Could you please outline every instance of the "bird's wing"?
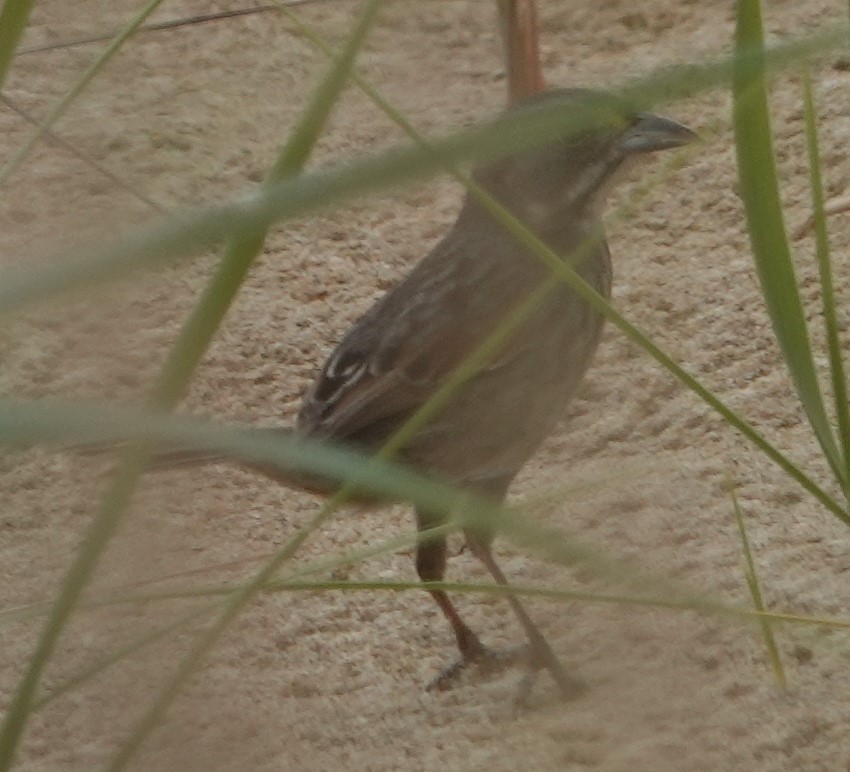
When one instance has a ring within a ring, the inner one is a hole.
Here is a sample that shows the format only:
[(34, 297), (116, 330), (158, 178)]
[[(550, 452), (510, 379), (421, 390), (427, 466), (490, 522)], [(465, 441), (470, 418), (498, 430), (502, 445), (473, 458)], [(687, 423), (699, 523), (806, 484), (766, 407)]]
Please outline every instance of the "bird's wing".
[[(383, 298), (353, 327), (330, 356), (305, 399), (299, 419), (299, 428), (309, 433), (368, 444), (379, 443), (421, 406), (462, 362), (477, 349), (503, 317), (527, 291), (518, 281), (500, 280), (494, 293), (490, 260), (477, 261), (480, 269), (459, 263), (457, 252), (466, 244), (443, 242), (405, 281)], [(502, 366), (526, 348), (527, 341), (520, 335), (511, 337), (488, 364), (486, 370)]]

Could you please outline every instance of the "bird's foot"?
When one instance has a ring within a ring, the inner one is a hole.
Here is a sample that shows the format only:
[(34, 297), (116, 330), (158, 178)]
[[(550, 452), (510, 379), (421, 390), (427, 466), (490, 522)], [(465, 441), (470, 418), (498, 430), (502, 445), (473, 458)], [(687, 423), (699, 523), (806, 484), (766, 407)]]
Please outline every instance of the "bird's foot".
[(563, 668), (546, 641), (541, 639), (523, 647), (524, 653), (524, 660), (527, 666), (527, 671), (520, 682), (518, 692), (514, 700), (515, 710), (520, 710), (526, 706), (539, 672), (544, 669), (548, 670), (559, 689), (563, 700), (577, 699), (587, 688), (584, 682), (568, 674)]
[(498, 673), (523, 661), (526, 657), (526, 646), (517, 646), (495, 649), (489, 648), (478, 642), (476, 646), (466, 650), (460, 658), (447, 667), (435, 678), (427, 686), (428, 691), (442, 691), (451, 688), (461, 675), (469, 668), (473, 666), (483, 674), (488, 675)]

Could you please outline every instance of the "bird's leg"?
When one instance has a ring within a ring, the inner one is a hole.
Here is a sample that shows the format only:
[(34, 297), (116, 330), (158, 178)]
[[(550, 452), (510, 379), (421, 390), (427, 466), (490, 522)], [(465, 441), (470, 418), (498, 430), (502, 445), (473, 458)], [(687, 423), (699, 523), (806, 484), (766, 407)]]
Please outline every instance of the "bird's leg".
[[(476, 634), (465, 624), (447, 595), (443, 590), (429, 589), (428, 591), (434, 599), (449, 622), (455, 635), (458, 647), (464, 661), (473, 661), (483, 652), (485, 648)], [(432, 542), (418, 547), (416, 564), (419, 577), (424, 582), (442, 581), (446, 560), (446, 548), (445, 539), (440, 537), (438, 542)]]
[[(503, 654), (489, 650), (462, 619), (445, 591), (437, 589), (428, 590), (449, 622), (455, 635), (461, 658), (448, 667), (431, 682), (428, 689), (446, 689), (468, 665), (475, 663), (481, 663), (492, 669), (512, 663), (515, 657), (506, 658)], [(445, 535), (439, 535), (420, 539), (416, 553), (416, 566), (419, 577), (423, 582), (441, 581), (445, 574), (447, 559), (447, 547)], [(420, 532), (439, 525), (442, 521), (417, 510), (417, 525)]]
[[(524, 702), (531, 690), (537, 671), (543, 667), (549, 671), (559, 688), (564, 699), (574, 698), (585, 688), (581, 682), (565, 672), (550, 646), (537, 626), (514, 594), (508, 594), (507, 599), (529, 639), (529, 663), (531, 668), (527, 677), (524, 681), (517, 699), (519, 703)], [(508, 586), (508, 580), (493, 557), (490, 540), (474, 532), (467, 531), (466, 536), (468, 545), (485, 566), (499, 585)]]

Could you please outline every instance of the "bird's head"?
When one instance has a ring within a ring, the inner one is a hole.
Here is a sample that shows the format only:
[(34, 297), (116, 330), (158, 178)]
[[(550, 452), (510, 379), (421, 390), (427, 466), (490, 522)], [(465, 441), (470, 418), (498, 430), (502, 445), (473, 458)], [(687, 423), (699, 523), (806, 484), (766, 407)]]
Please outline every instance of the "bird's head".
[(474, 173), (475, 180), (531, 227), (541, 233), (562, 227), (569, 221), (575, 224), (595, 222), (604, 199), (619, 171), (631, 160), (655, 151), (678, 147), (696, 139), (695, 133), (681, 124), (655, 114), (636, 110), (623, 100), (607, 93), (584, 89), (561, 89), (542, 93), (516, 105), (510, 110), (533, 110), (554, 100), (562, 100), (575, 110), (577, 128), (565, 138), (532, 151), (509, 157), (481, 168)]

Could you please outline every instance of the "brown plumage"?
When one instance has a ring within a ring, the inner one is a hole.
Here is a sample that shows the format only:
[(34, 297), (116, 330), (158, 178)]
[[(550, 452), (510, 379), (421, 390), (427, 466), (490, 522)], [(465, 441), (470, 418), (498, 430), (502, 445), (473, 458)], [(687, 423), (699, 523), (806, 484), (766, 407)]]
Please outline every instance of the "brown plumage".
[[(371, 453), (376, 452), (490, 334), (498, 323), (550, 276), (546, 266), (500, 226), (476, 199), (468, 194), (454, 227), (415, 268), (352, 326), (326, 362), (306, 396), (294, 430), (298, 435), (328, 439)], [(501, 348), (399, 452), (399, 460), (449, 481), (501, 499), (517, 472), (554, 427), (587, 368), (598, 343), (603, 318), (566, 286), (558, 286), (505, 341)], [(612, 178), (626, 160), (640, 154), (683, 145), (695, 136), (686, 127), (651, 114), (635, 112), (611, 95), (571, 88), (528, 100), (563, 99), (580, 110), (603, 107), (618, 118), (605, 126), (475, 171), (475, 180), (567, 261), (602, 295), (610, 295), (611, 265), (599, 214)], [(430, 591), (454, 629), (462, 660), (435, 682), (442, 687), (464, 664), (492, 657), (473, 632), (463, 623), (445, 592)], [(529, 637), (532, 668), (547, 667), (566, 697), (576, 692), (577, 682), (563, 672), (546, 641), (514, 597), (509, 600)], [(415, 562), (422, 581), (441, 580), (447, 563), (444, 537), (421, 541)], [(471, 547), (501, 584), (506, 581), (490, 552), (491, 533), (478, 531), (465, 534)], [(199, 452), (180, 450), (159, 454), (156, 466), (219, 460)], [(295, 479), (280, 470), (254, 467), (285, 483), (328, 492), (336, 487), (327, 481)], [(419, 511), (416, 519), (421, 530), (440, 523), (440, 515)]]

